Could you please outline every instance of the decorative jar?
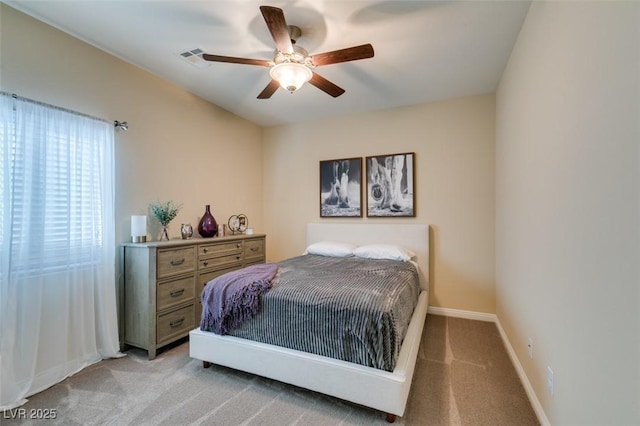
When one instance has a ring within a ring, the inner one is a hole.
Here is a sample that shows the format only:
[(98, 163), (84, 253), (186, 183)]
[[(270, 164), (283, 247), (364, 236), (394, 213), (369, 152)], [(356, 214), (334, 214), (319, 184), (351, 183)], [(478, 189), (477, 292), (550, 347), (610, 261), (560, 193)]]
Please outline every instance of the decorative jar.
[(193, 234), (193, 228), (191, 224), (182, 224), (181, 227), (181, 234), (183, 239), (190, 239)]

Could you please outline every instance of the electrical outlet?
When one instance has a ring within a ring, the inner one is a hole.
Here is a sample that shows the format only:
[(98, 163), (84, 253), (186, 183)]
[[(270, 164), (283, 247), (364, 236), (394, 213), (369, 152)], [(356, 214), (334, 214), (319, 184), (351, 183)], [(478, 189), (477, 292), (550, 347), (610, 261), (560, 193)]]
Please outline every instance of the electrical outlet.
[(529, 337), (527, 346), (528, 348), (528, 353), (530, 358), (533, 358), (533, 342), (531, 337), (530, 339)]
[(547, 386), (550, 393), (552, 396), (554, 393), (554, 373), (552, 369), (548, 366), (547, 369)]

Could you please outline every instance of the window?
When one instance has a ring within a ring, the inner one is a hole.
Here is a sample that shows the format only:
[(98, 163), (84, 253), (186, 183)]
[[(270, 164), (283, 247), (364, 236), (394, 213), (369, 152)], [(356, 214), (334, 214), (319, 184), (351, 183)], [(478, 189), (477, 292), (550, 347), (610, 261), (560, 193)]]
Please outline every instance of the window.
[[(106, 206), (102, 189), (106, 172), (111, 180), (112, 171), (105, 171), (105, 152), (113, 142), (113, 127), (110, 123), (40, 104), (5, 98), (11, 104), (4, 110), (0, 140), (0, 159), (1, 163), (0, 184), (2, 224), (0, 228), (0, 244), (10, 252), (12, 273), (32, 274), (47, 273), (62, 269), (100, 264), (104, 238), (103, 215)], [(18, 264), (14, 259), (23, 259)]]

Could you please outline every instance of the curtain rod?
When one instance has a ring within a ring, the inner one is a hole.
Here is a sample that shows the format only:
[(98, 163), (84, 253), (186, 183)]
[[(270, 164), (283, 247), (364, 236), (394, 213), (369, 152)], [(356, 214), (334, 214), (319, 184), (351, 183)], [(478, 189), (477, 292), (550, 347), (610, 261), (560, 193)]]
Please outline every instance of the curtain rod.
[(38, 105), (47, 107), (61, 111), (81, 116), (95, 120), (113, 124), (115, 123), (113, 121), (97, 117), (92, 116), (88, 114), (83, 113), (65, 108), (27, 98), (21, 97), (14, 93), (10, 93), (2, 91), (0, 91), (0, 95), (11, 97), (14, 99), (24, 101)]

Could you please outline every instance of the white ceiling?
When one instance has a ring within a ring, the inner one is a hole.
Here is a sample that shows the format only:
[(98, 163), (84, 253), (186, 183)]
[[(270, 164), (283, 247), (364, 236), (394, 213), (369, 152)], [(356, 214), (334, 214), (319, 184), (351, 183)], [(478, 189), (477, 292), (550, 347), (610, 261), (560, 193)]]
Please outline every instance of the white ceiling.
[[(171, 1), (112, 1), (2, 0), (10, 5), (122, 59), (138, 66), (253, 122), (265, 126), (293, 123), (354, 113), (422, 103), (495, 91), (529, 7), (530, 1), (338, 1), (317, 0)], [(184, 60), (179, 53), (198, 48), (211, 54), (269, 60), (273, 59), (274, 45), (259, 9), (262, 4), (283, 8), (287, 24), (299, 26), (303, 33), (296, 43), (313, 54), (369, 43), (375, 48), (375, 58), (318, 67), (316, 72), (347, 91), (336, 99), (308, 84), (292, 94), (280, 89), (268, 100), (255, 99), (269, 81), (268, 68), (241, 64), (207, 63), (202, 69)]]

